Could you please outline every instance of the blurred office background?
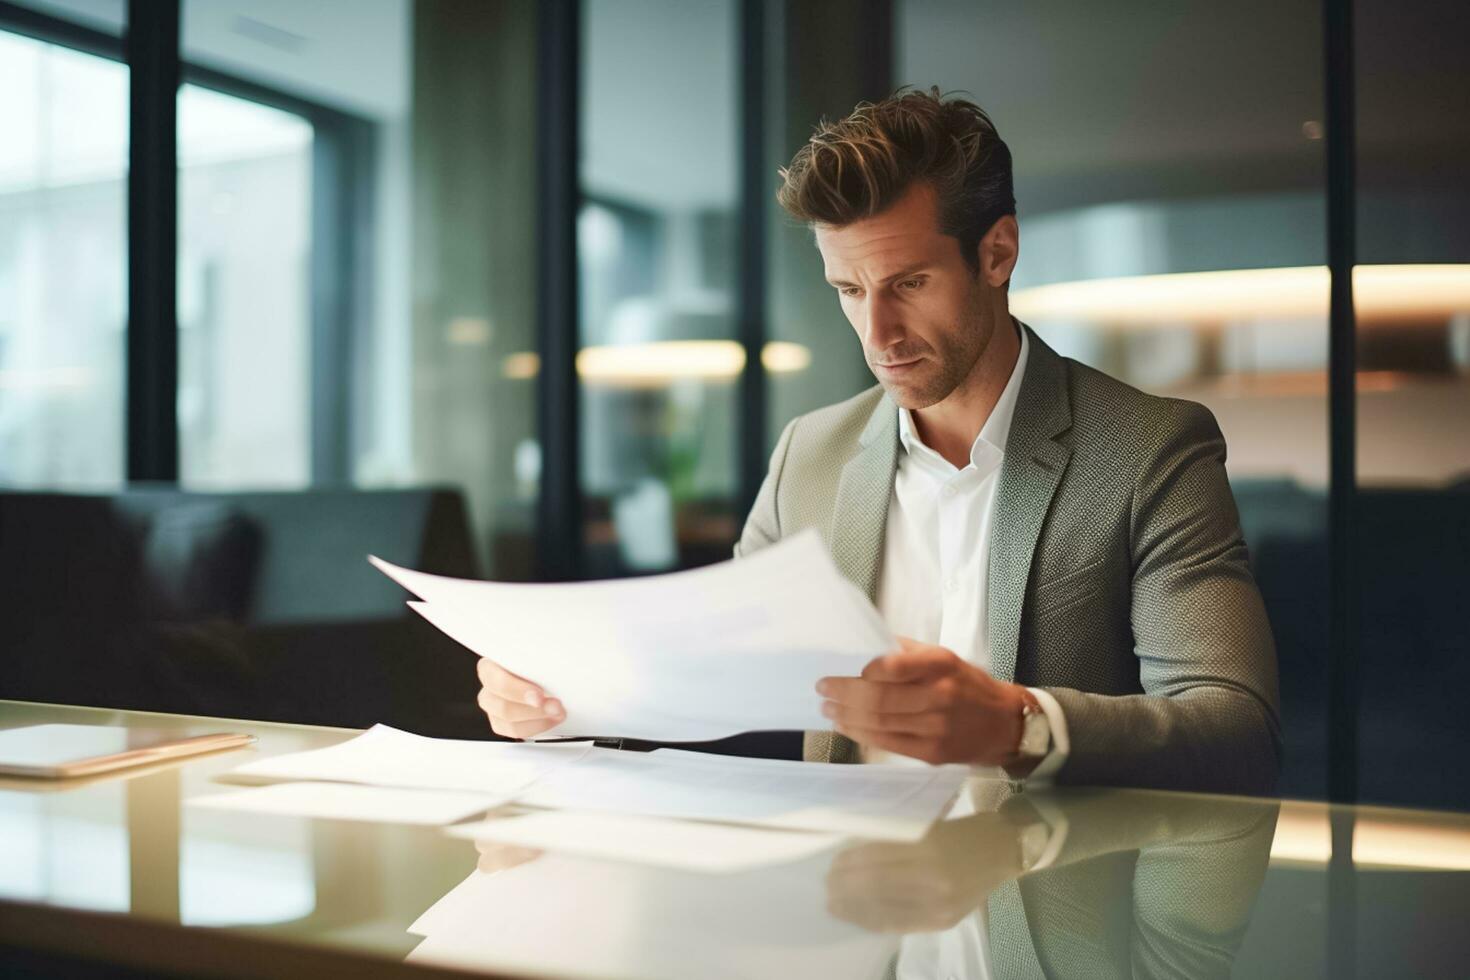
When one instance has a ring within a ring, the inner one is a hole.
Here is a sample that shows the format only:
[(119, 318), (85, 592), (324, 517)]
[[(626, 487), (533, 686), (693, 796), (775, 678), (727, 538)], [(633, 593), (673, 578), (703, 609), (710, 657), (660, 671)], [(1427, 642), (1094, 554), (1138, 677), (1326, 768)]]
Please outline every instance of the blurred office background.
[[(0, 617), (6, 643), (49, 668), (5, 667), (0, 695), (346, 723), (393, 719), (432, 733), (482, 733), (463, 655), (403, 612), (399, 594), (361, 561), (367, 551), (435, 570), (513, 580), (596, 578), (688, 568), (728, 557), (780, 427), (796, 414), (848, 397), (873, 383), (806, 231), (775, 208), (776, 173), (818, 121), (906, 84), (966, 92), (989, 111), (1014, 153), (1022, 244), (1011, 307), (1057, 349), (1150, 391), (1203, 401), (1221, 421), (1241, 517), (1279, 643), (1287, 747), (1285, 795), (1325, 797), (1331, 761), (1349, 760), (1363, 800), (1470, 808), (1457, 757), (1470, 745), (1470, 626), (1470, 96), (1470, 12), (1456, 0), (1353, 4), (1356, 404), (1356, 480), (1332, 486), (1324, 5), (1315, 2), (1010, 4), (931, 0), (33, 0), (0, 3), (0, 570), (16, 601)], [(1352, 541), (1330, 539), (1328, 490), (1352, 502)], [(1332, 589), (1352, 589), (1353, 643), (1333, 618)], [(1349, 661), (1359, 692), (1329, 691), (1329, 671)], [(165, 44), (128, 43), (131, 22)], [(98, 667), (97, 642), (128, 667)], [(129, 569), (143, 586), (104, 586)]]

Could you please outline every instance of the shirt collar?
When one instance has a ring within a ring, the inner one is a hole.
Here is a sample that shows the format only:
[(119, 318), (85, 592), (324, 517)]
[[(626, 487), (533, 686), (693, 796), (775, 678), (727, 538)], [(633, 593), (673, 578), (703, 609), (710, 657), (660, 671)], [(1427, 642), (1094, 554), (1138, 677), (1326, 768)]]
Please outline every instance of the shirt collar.
[[(1018, 395), (1028, 358), (1029, 345), (1026, 329), (1017, 326), (1020, 337), (1020, 348), (1016, 363), (1006, 385), (972, 446), (970, 455), (972, 463), (977, 464), (985, 446), (989, 446), (1002, 453), (1005, 449)], [(918, 436), (909, 409), (898, 408), (900, 443), (906, 452), (913, 453), (920, 449), (933, 453)]]

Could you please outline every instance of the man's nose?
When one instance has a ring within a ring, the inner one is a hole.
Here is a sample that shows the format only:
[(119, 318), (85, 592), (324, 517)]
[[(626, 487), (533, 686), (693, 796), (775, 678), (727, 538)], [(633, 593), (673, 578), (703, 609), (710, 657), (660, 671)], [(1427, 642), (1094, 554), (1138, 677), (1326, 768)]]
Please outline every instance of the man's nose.
[(868, 349), (875, 352), (883, 350), (902, 339), (903, 329), (896, 306), (881, 296), (876, 296), (869, 299), (865, 305), (864, 316), (864, 336)]

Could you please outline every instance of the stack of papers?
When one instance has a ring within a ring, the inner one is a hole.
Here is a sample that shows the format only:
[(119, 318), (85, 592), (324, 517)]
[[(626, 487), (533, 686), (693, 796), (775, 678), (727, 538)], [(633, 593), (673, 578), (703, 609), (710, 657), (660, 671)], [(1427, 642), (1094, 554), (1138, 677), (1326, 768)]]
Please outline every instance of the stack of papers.
[(379, 724), (356, 738), (327, 748), (265, 758), (232, 770), (234, 776), (265, 780), (321, 780), (397, 787), (476, 792), (505, 800), (556, 768), (569, 764), (592, 750), (589, 742), (542, 745), (484, 741), (437, 739), (412, 734)]
[[(643, 753), (598, 748), (585, 744), (546, 745), (429, 739), (378, 725), (361, 736), (330, 748), (265, 759), (235, 769), (232, 775), (258, 779), (285, 779), (484, 794), (485, 809), (507, 802), (552, 809), (689, 819), (905, 841), (918, 840), (955, 797), (969, 772), (964, 766), (826, 765), (780, 760), (739, 758), (666, 749)], [(379, 819), (389, 819), (402, 799), (383, 802)], [(371, 816), (377, 805), (364, 793), (356, 801)]]
[(568, 811), (533, 811), (521, 814), (489, 817), (481, 821), (464, 823), (448, 829), (449, 835), (477, 841), (597, 859), (607, 859), (710, 873), (728, 873), (789, 862), (835, 848), (844, 838), (840, 835), (777, 830), (718, 823), (673, 820), (621, 814)]
[(564, 584), (512, 584), (455, 579), (413, 571), (371, 557), (373, 564), (423, 601), (409, 604), (450, 637), (541, 687), (564, 705), (568, 717), (540, 737), (611, 736), (665, 741), (710, 740), (757, 730), (819, 730), (829, 728), (813, 686), (823, 676), (857, 675), (868, 661), (895, 648), (896, 641), (867, 597), (839, 573), (815, 531), (805, 531), (743, 559), (683, 572), (630, 580)]
[(212, 809), (327, 819), (438, 826), (455, 822), (499, 806), (507, 801), (508, 797), (487, 796), (483, 794), (323, 782), (289, 782), (189, 799), (191, 805)]
[(969, 772), (965, 766), (832, 765), (780, 760), (742, 758), (666, 749), (645, 753), (597, 749), (575, 764), (548, 774), (516, 796), (517, 803), (540, 807), (625, 813), (697, 820), (724, 821), (787, 829), (834, 832), (861, 837), (909, 841), (918, 840), (957, 794)]

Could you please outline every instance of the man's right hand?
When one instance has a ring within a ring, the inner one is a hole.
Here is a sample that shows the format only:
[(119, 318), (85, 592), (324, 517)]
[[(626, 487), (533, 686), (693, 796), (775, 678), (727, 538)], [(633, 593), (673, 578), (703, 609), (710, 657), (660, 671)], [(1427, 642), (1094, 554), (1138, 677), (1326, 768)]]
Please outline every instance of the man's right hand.
[(531, 738), (556, 726), (565, 718), (565, 709), (557, 699), (547, 697), (540, 687), (504, 669), (490, 660), (481, 658), (476, 671), (483, 686), (476, 701), (487, 715), (493, 731), (503, 736), (520, 739)]

